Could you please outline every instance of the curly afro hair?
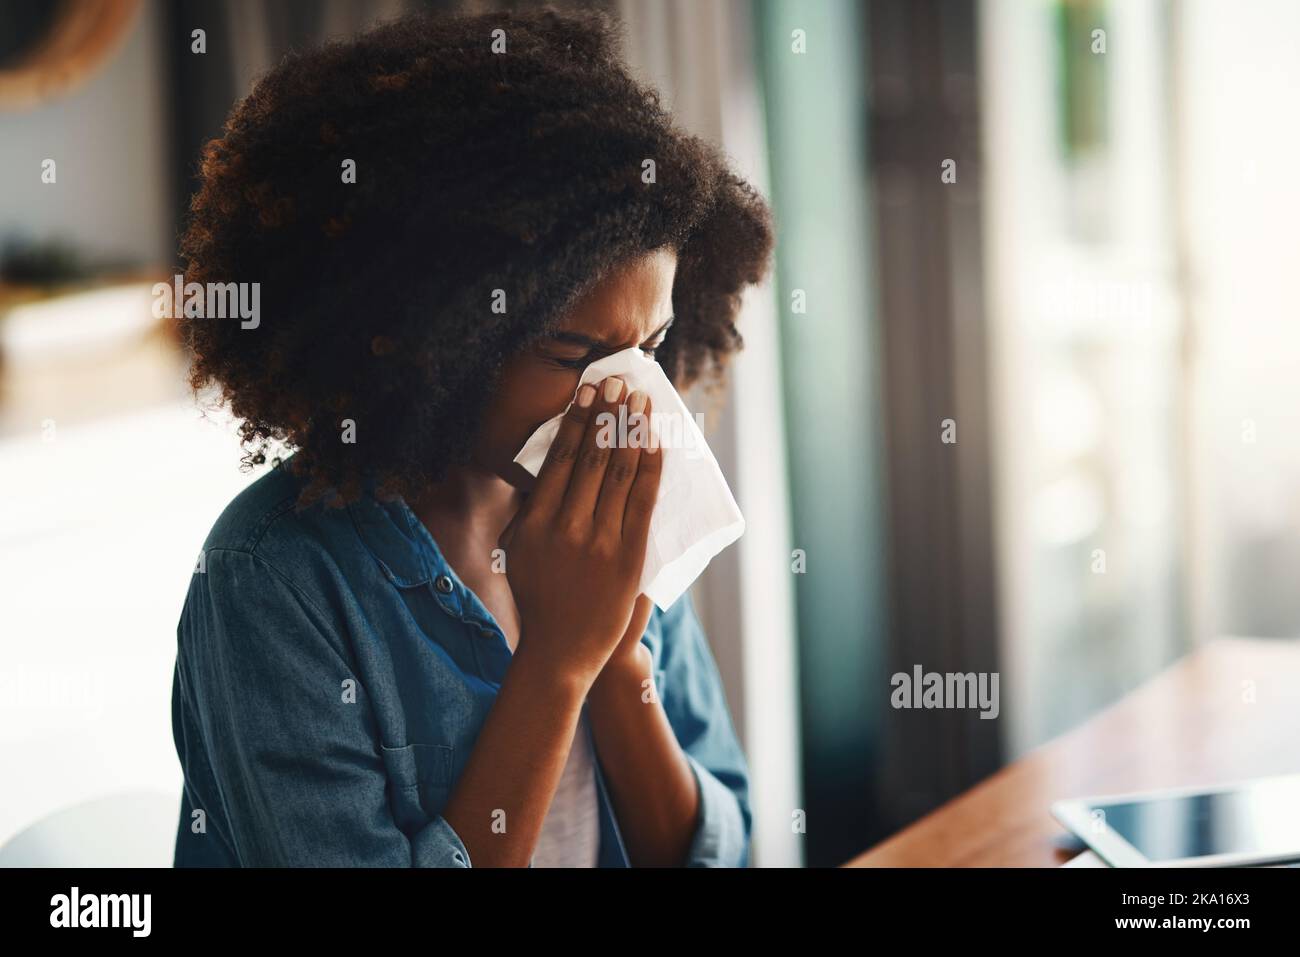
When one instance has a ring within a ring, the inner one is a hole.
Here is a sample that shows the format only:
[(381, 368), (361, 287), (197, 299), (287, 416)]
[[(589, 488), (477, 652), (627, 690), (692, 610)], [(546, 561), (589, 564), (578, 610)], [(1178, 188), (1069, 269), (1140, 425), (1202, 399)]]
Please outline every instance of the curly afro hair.
[[(296, 450), (291, 465), (307, 477), (301, 501), (351, 502), (371, 480), (383, 495), (412, 494), (465, 458), (503, 360), (554, 330), (571, 302), (613, 267), (666, 244), (679, 255), (673, 295), (676, 320), (656, 357), (679, 389), (706, 375), (720, 382), (727, 358), (743, 344), (734, 322), (745, 286), (763, 281), (774, 244), (770, 209), (758, 193), (730, 170), (717, 148), (676, 128), (653, 90), (634, 82), (619, 59), (617, 25), (604, 13), (565, 14), (540, 9), (453, 17), (413, 16), (386, 24), (352, 39), (289, 55), (233, 108), (220, 137), (206, 144), (181, 250), (188, 282), (259, 282), (260, 322), (254, 329), (226, 319), (182, 319), (195, 391), (215, 386), (240, 422), (246, 464), (261, 464), (274, 441)], [(339, 441), (344, 417), (364, 428), (364, 444)], [(355, 160), (355, 183), (343, 182), (344, 161)]]

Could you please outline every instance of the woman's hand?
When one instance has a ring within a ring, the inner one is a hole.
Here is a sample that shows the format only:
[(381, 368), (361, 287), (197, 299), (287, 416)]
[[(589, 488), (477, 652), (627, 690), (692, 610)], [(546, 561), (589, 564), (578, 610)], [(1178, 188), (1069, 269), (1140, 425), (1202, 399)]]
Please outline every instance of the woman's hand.
[[(639, 583), (645, 557), (651, 515), (657, 499), (663, 455), (650, 441), (645, 449), (635, 446), (637, 436), (649, 436), (649, 401), (643, 392), (626, 397), (624, 381), (612, 376), (596, 386), (584, 385), (562, 421), (533, 490), (498, 541), (506, 553), (507, 573), (522, 628), (516, 654), (523, 653), (590, 686), (630, 630), (637, 607)], [(628, 442), (619, 446), (619, 408), (629, 399), (627, 416)], [(609, 443), (610, 431), (603, 413), (612, 415), (614, 441)], [(637, 430), (638, 414), (646, 416)]]
[(608, 660), (605, 671), (618, 667), (625, 667), (635, 670), (641, 669), (643, 659), (641, 653), (649, 654), (649, 650), (641, 641), (647, 626), (654, 605), (649, 597), (642, 593), (636, 598), (631, 618), (622, 638)]

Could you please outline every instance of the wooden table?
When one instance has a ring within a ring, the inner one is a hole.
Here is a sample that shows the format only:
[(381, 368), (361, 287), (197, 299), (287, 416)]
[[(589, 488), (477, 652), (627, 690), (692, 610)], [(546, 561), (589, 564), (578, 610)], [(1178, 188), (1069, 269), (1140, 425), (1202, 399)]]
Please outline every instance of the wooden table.
[(1076, 729), (1036, 749), (845, 865), (866, 867), (1059, 866), (1074, 853), (1060, 850), (1055, 842), (1066, 831), (1050, 816), (1049, 805), (1057, 799), (1180, 786), (1208, 785), (1300, 771), (1300, 641), (1226, 638), (1211, 641)]

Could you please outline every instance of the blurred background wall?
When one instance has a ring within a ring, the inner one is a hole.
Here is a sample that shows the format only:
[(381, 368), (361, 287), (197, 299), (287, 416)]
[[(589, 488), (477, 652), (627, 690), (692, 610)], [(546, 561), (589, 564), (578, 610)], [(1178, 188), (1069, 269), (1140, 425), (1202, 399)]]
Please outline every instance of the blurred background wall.
[[(779, 234), (776, 276), (745, 303), (745, 342), (725, 403), (709, 408), (709, 438), (748, 518), (747, 536), (713, 563), (694, 591), (754, 773), (756, 865), (839, 864), (1040, 743), (1081, 722), (1208, 637), (1225, 633), (1287, 638), (1300, 634), (1300, 445), (1293, 422), (1300, 339), (1291, 293), (1300, 187), (1288, 168), (1300, 136), (1290, 108), (1300, 87), (1300, 7), (1282, 0), (910, 0), (611, 0), (601, 5), (625, 23), (628, 64), (660, 89), (684, 126), (720, 144), (773, 201)], [(24, 86), (11, 80), (25, 55), (16, 38), (51, 26), (32, 5), (0, 1), (0, 778), (0, 842), (55, 811), (111, 794), (179, 795), (168, 708), (176, 620), (200, 542), (224, 503), (255, 476), (241, 471), (232, 422), (186, 393), (184, 355), (149, 313), (151, 283), (172, 274), (199, 145), (218, 133), (227, 110), (289, 48), (348, 34), (409, 9), (482, 10), (528, 3), (199, 0), (125, 2), (122, 28), (69, 71)], [(890, 709), (890, 674), (919, 665), (930, 671), (998, 671), (1001, 715)], [(88, 17), (115, 4), (84, 0), (47, 9)], [(206, 53), (192, 52), (193, 29), (205, 29)], [(57, 181), (42, 182), (45, 160), (56, 160)]]

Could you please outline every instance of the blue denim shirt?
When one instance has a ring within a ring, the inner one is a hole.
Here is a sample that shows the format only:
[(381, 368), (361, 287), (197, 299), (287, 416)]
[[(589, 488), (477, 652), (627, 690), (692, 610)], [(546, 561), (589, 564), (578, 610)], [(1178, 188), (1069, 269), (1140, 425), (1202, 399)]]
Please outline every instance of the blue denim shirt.
[[(457, 833), (440, 814), (474, 747), (513, 656), (493, 616), (444, 559), (435, 541), (405, 502), (366, 497), (349, 507), (294, 509), (299, 480), (282, 466), (257, 480), (227, 506), (206, 540), (179, 620), (172, 700), (173, 738), (185, 776), (174, 866), (343, 866), (470, 867), (474, 863)], [(728, 711), (717, 669), (688, 592), (665, 612), (655, 607), (642, 640), (651, 652), (658, 697), (699, 784), (700, 811), (686, 866), (748, 866), (751, 825), (747, 766)], [(630, 866), (599, 760), (595, 756), (602, 868)]]

